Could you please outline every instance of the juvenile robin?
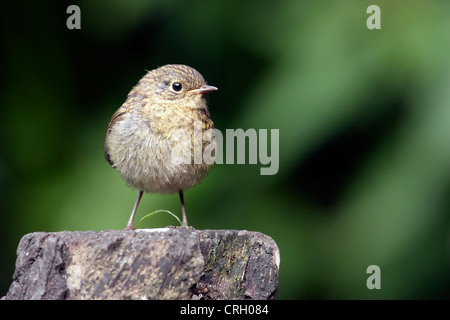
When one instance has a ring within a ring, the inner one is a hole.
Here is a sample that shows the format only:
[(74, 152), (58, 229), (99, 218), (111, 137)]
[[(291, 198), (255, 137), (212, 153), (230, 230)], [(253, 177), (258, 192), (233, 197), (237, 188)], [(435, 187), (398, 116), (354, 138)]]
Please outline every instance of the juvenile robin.
[[(108, 126), (104, 144), (105, 157), (112, 167), (117, 170), (128, 186), (138, 189), (139, 193), (127, 225), (125, 229), (134, 229), (133, 224), (134, 217), (143, 192), (170, 194), (178, 192), (180, 198), (184, 225), (188, 225), (186, 216), (183, 192), (198, 183), (206, 175), (213, 165), (210, 161), (194, 161), (194, 151), (196, 142), (203, 152), (206, 146), (216, 143), (214, 137), (198, 142), (194, 138), (194, 124), (201, 124), (202, 134), (215, 127), (207, 107), (205, 94), (217, 90), (214, 86), (207, 85), (202, 75), (197, 71), (189, 66), (172, 64), (163, 66), (148, 72), (129, 93), (126, 100), (118, 110), (114, 113)], [(174, 161), (174, 151), (180, 141), (179, 132), (185, 133), (190, 144), (190, 154), (187, 161)]]

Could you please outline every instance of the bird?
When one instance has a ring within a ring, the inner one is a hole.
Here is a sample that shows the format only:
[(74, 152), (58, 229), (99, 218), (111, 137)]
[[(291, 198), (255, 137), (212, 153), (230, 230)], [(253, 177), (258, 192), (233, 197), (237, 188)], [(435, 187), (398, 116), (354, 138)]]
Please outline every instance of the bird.
[[(167, 64), (147, 72), (132, 89), (124, 102), (112, 116), (107, 128), (104, 144), (105, 158), (113, 168), (117, 170), (127, 186), (139, 190), (138, 194), (125, 230), (134, 230), (133, 221), (140, 201), (144, 192), (167, 194), (178, 193), (181, 205), (183, 224), (188, 227), (184, 199), (184, 191), (196, 185), (207, 175), (214, 163), (207, 159), (193, 159), (199, 147), (203, 153), (209, 145), (209, 150), (214, 150), (216, 143), (215, 136), (212, 130), (215, 130), (207, 105), (205, 94), (218, 90), (218, 88), (207, 84), (203, 76), (194, 68), (181, 64)], [(201, 130), (202, 140), (196, 139), (196, 128)]]

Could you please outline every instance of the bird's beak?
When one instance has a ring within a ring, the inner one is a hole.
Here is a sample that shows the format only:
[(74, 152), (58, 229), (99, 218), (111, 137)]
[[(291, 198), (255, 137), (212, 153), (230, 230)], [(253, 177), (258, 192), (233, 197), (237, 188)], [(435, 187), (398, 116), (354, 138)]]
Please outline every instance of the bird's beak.
[(189, 93), (204, 94), (218, 90), (218, 88), (213, 86), (208, 85), (204, 85), (200, 87), (201, 88), (191, 90), (187, 92)]

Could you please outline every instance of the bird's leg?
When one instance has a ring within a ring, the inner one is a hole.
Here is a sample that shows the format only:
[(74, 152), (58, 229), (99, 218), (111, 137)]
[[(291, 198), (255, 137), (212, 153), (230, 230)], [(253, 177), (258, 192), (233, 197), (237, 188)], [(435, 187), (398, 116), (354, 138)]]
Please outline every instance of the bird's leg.
[(143, 194), (143, 190), (140, 190), (137, 198), (135, 203), (130, 217), (127, 225), (125, 229), (126, 230), (134, 230), (133, 223), (134, 217), (138, 206), (140, 201)]
[(183, 220), (183, 224), (186, 226), (188, 226), (188, 224), (185, 209), (184, 200), (183, 189), (182, 191), (180, 188), (179, 193), (181, 204)]

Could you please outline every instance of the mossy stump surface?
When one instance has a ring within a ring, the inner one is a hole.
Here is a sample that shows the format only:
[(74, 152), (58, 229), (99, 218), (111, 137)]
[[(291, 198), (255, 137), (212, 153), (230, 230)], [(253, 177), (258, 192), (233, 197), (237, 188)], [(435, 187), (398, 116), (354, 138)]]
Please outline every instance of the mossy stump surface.
[(279, 250), (273, 239), (259, 232), (231, 230), (202, 230), (175, 228), (152, 229), (73, 232), (65, 231), (52, 233), (40, 232), (27, 234), (21, 239), (17, 251), (16, 268), (9, 291), (2, 299), (274, 299), (278, 288)]

